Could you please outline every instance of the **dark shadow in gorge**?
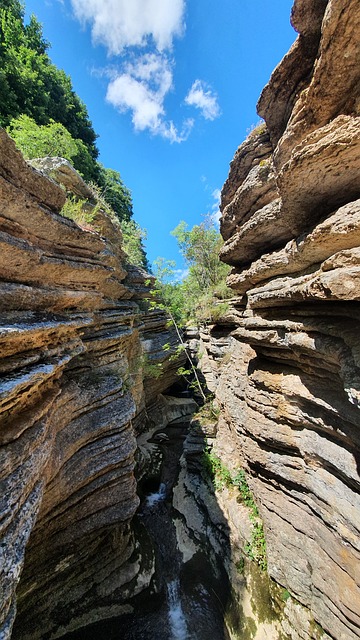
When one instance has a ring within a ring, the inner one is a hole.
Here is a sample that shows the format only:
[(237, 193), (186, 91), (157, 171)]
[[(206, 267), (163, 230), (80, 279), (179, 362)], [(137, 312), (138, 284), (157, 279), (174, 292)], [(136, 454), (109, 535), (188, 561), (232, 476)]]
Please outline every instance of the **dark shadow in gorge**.
[[(221, 511), (215, 515), (221, 539), (222, 557), (217, 557), (205, 532), (196, 540), (196, 532), (188, 532), (189, 540), (183, 540), (183, 545), (189, 544), (194, 547), (186, 563), (178, 546), (178, 530), (186, 529), (185, 517), (174, 508), (172, 501), (174, 486), (178, 480), (183, 445), (188, 429), (188, 424), (174, 422), (153, 436), (153, 441), (157, 443), (162, 452), (161, 476), (146, 478), (139, 484), (139, 493), (142, 498), (142, 503), (133, 522), (134, 533), (139, 544), (141, 559), (149, 564), (155, 558), (155, 572), (148, 587), (127, 602), (133, 609), (133, 613), (95, 623), (65, 636), (66, 640), (169, 640), (229, 640), (224, 621), (224, 613), (227, 608), (230, 595), (230, 586), (223, 564), (224, 557), (231, 552), (226, 522)], [(197, 450), (198, 466), (205, 444), (205, 434), (197, 434)], [(207, 521), (209, 517), (205, 510), (201, 515)]]

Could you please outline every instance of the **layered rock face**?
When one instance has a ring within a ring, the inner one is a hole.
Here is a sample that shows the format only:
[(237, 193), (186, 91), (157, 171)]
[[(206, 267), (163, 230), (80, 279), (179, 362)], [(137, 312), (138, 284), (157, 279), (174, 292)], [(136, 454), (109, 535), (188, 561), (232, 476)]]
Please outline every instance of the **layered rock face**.
[[(147, 391), (148, 401), (155, 402), (158, 394), (171, 384), (175, 377), (174, 365), (167, 362), (161, 347), (166, 342), (176, 342), (162, 312), (143, 313), (138, 306), (146, 291), (143, 272), (135, 267), (125, 271), (119, 229), (100, 210), (95, 221), (100, 232), (85, 231), (58, 213), (65, 202), (65, 190), (26, 164), (2, 129), (0, 135), (0, 304), (1, 378), (0, 551), (0, 638), (9, 638), (17, 609), (13, 638), (59, 637), (66, 631), (127, 610), (123, 602), (143, 588), (151, 570), (140, 571), (141, 559), (129, 524), (138, 504), (134, 471), (137, 433), (144, 430), (146, 422), (143, 355), (146, 351), (150, 362), (164, 361), (164, 375), (158, 379), (153, 396)], [(60, 161), (60, 170), (74, 181), (74, 173)], [(87, 186), (75, 177), (83, 198)]]
[(237, 151), (223, 189), (221, 230), (225, 241), (220, 258), (234, 267), (228, 281), (236, 296), (224, 321), (203, 335), (204, 361), (222, 409), (216, 444), (217, 451), (230, 468), (244, 466), (250, 473), (251, 487), (257, 499), (265, 526), (269, 575), (292, 594), (300, 609), (307, 608), (317, 625), (309, 622), (287, 632), (294, 638), (316, 638), (320, 627), (332, 638), (350, 640), (360, 637), (360, 505), (359, 490), (360, 438), (360, 292), (360, 14), (357, 0), (296, 0), (292, 13), (292, 21), (300, 35), (291, 50), (274, 72), (259, 101), (258, 109), (266, 124), (255, 130)]

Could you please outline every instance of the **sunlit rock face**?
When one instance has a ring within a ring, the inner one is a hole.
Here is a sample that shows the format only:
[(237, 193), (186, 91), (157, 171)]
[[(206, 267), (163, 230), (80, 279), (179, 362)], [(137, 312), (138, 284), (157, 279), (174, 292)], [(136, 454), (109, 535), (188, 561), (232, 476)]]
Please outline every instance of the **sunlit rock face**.
[[(236, 153), (223, 189), (221, 230), (225, 241), (220, 258), (234, 267), (228, 281), (234, 292), (233, 306), (222, 322), (203, 335), (204, 362), (222, 408), (216, 448), (231, 468), (247, 467), (265, 526), (270, 576), (287, 589), (331, 638), (351, 640), (360, 637), (360, 477), (360, 107), (360, 14), (357, 0), (335, 0), (312, 2), (297, 0), (291, 16), (300, 37), (273, 74), (260, 99), (258, 109), (266, 124), (253, 132)], [(310, 622), (297, 632), (301, 638), (316, 638), (320, 628)], [(218, 349), (228, 351), (227, 359)]]
[[(147, 314), (141, 301), (148, 291), (145, 282), (147, 274), (133, 266), (126, 271), (118, 228), (100, 210), (95, 222), (100, 232), (86, 231), (58, 213), (65, 201), (65, 192), (60, 186), (26, 164), (2, 129), (0, 135), (0, 359), (1, 378), (0, 551), (0, 638), (9, 637), (17, 608), (13, 638), (59, 637), (66, 631), (127, 610), (124, 602), (142, 589), (151, 576), (151, 567), (143, 568), (130, 525), (138, 503), (134, 470), (137, 432), (144, 430), (146, 417), (144, 385), (143, 354), (147, 351), (150, 362), (163, 362), (163, 375), (157, 380), (153, 398), (148, 384), (147, 398), (151, 401), (176, 379), (175, 364), (168, 363), (162, 344), (176, 342), (173, 332), (167, 328), (165, 314), (157, 311)], [(70, 167), (65, 166), (66, 188), (86, 196), (81, 178)], [(51, 167), (51, 175), (57, 179), (56, 167)]]

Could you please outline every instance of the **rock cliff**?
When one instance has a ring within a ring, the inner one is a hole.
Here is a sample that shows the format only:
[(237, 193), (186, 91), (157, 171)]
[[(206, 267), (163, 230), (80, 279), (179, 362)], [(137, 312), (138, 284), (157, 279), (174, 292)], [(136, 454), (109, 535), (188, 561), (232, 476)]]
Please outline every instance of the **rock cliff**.
[[(231, 639), (352, 640), (360, 637), (360, 412), (360, 291), (360, 14), (357, 0), (295, 0), (291, 18), (299, 38), (275, 71), (259, 99), (258, 110), (264, 121), (237, 150), (222, 192), (222, 260), (233, 267), (228, 282), (234, 293), (227, 312), (217, 323), (201, 330), (194, 348), (202, 354), (200, 365), (215, 400), (211, 420), (195, 419), (186, 440), (179, 481), (174, 489), (175, 525), (188, 590), (202, 592), (201, 554), (213, 568), (220, 597)], [(92, 229), (85, 230), (60, 214), (67, 190), (91, 201), (92, 192), (62, 159), (37, 163), (40, 172), (26, 164), (4, 132), (0, 129), (0, 371), (0, 459), (0, 639), (22, 639), (54, 639), (99, 620), (130, 614), (138, 595), (152, 592), (155, 557), (144, 554), (132, 520), (139, 502), (135, 481), (159, 473), (159, 452), (151, 438), (153, 432), (194, 409), (194, 404), (161, 395), (176, 379), (176, 367), (161, 347), (177, 342), (162, 311), (146, 309), (147, 274), (126, 264), (117, 225), (99, 209)], [(222, 473), (245, 471), (264, 526), (269, 578), (250, 568), (244, 546), (251, 539), (258, 516), (248, 519), (249, 506), (242, 503), (235, 483), (214, 490), (204, 473), (203, 452), (206, 440), (212, 442)], [(149, 365), (162, 363), (162, 375), (151, 379)], [(271, 619), (273, 603), (278, 607), (276, 620)]]
[(265, 120), (237, 150), (222, 192), (221, 231), (225, 241), (220, 258), (234, 267), (227, 283), (235, 291), (230, 310), (220, 323), (202, 332), (202, 366), (216, 393), (221, 410), (215, 449), (229, 468), (245, 467), (264, 522), (269, 575), (291, 595), (284, 608), (292, 617), (293, 629), (284, 628), (291, 638), (327, 637), (350, 640), (360, 637), (360, 476), (360, 404), (360, 90), (360, 14), (357, 0), (295, 0), (291, 19), (300, 36), (272, 75), (259, 100), (258, 112)]
[[(130, 523), (139, 503), (134, 472), (137, 437), (149, 425), (148, 410), (154, 404), (165, 413), (160, 393), (174, 382), (176, 367), (161, 349), (164, 343), (176, 344), (174, 332), (167, 328), (163, 311), (143, 311), (147, 274), (140, 269), (126, 266), (119, 229), (100, 209), (93, 223), (99, 231), (86, 231), (59, 213), (66, 196), (64, 188), (26, 164), (4, 131), (0, 130), (0, 297), (1, 384), (0, 545), (1, 639), (9, 637), (17, 608), (13, 638), (58, 637), (70, 629), (128, 610), (122, 603), (142, 589), (151, 574), (151, 567), (140, 571), (141, 559)], [(78, 174), (59, 158), (46, 171), (71, 191), (85, 198), (92, 197)], [(147, 375), (144, 353), (151, 364), (163, 362), (163, 373), (153, 385)], [(185, 408), (175, 406), (175, 414), (181, 415)], [(137, 452), (138, 465), (147, 465)]]

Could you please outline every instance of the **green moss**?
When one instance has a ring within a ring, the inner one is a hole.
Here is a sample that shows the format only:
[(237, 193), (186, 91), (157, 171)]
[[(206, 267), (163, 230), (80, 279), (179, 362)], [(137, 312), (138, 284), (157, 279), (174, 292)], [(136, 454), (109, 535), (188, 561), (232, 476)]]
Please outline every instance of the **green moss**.
[(266, 159), (262, 159), (259, 163), (259, 165), (261, 168), (266, 166), (269, 165), (270, 159), (268, 158)]
[(220, 413), (220, 408), (215, 404), (210, 397), (209, 401), (204, 404), (200, 409), (200, 410), (193, 415), (193, 419), (197, 420), (201, 426), (201, 424), (206, 425), (210, 423), (213, 423), (217, 421)]
[(321, 625), (314, 620), (312, 620), (310, 624), (311, 635), (317, 640), (321, 640), (321, 639), (325, 633), (325, 632)]
[(231, 637), (240, 640), (252, 640), (256, 636), (257, 628), (256, 622), (253, 618), (244, 615), (243, 607), (240, 604), (236, 603), (236, 599), (232, 599), (232, 603), (226, 612), (225, 617), (226, 626), (231, 630)]
[(290, 592), (286, 589), (283, 589), (281, 594), (281, 598), (285, 603), (291, 596)]
[(236, 569), (239, 574), (242, 575), (244, 574), (245, 565), (245, 561), (244, 557), (241, 557), (235, 564)]
[(257, 626), (253, 618), (247, 617), (245, 617), (244, 621), (244, 625), (243, 634), (242, 636), (245, 640), (245, 638), (249, 638), (249, 640), (255, 637), (257, 630)]
[(251, 599), (251, 605), (254, 612), (259, 623), (272, 622), (278, 620), (278, 612), (275, 610), (271, 596), (270, 581), (268, 574), (261, 570), (261, 568), (254, 563), (249, 563), (247, 581)]

